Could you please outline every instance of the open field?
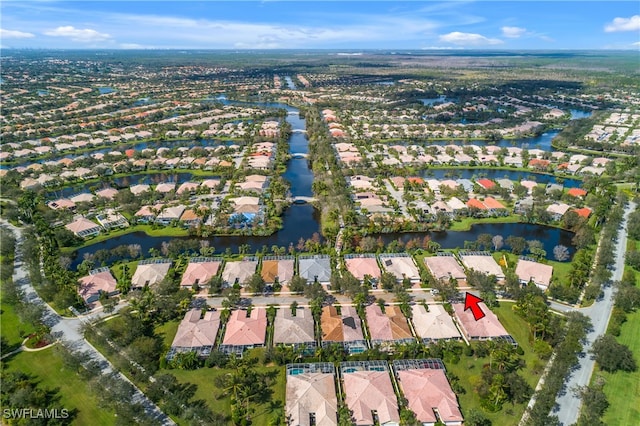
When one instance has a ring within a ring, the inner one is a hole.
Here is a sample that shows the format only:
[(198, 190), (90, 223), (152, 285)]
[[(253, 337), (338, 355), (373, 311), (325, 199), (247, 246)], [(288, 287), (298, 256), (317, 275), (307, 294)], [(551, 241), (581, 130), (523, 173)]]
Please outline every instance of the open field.
[[(198, 386), (194, 399), (203, 399), (213, 412), (221, 413), (227, 416), (231, 414), (230, 408), (231, 404), (229, 395), (225, 395), (224, 391), (216, 387), (214, 379), (231, 371), (227, 369), (211, 368), (201, 368), (196, 370), (161, 370), (156, 374), (172, 374), (182, 383), (188, 382)], [(252, 404), (254, 410), (253, 425), (266, 425), (280, 407), (284, 407), (285, 401), (285, 388), (286, 384), (285, 371), (283, 367), (258, 365), (258, 361), (264, 349), (259, 348), (245, 353), (244, 357), (249, 360), (249, 365), (254, 365), (254, 370), (259, 373), (270, 373), (275, 375), (276, 381), (271, 388), (273, 392), (270, 402), (257, 405)]]
[[(609, 426), (623, 426), (640, 424), (640, 370), (631, 373), (625, 372), (608, 373), (600, 371), (597, 374), (605, 378), (606, 383), (604, 389), (608, 401), (610, 405), (603, 418), (604, 423)], [(621, 326), (621, 334), (616, 338), (619, 342), (628, 346), (632, 351), (637, 362), (640, 361), (640, 311), (627, 315), (627, 321)]]
[(11, 350), (15, 349), (20, 346), (20, 345), (26, 336), (35, 331), (31, 325), (22, 323), (17, 315), (13, 306), (3, 302), (0, 306), (0, 335), (5, 339)]
[(35, 377), (39, 387), (49, 389), (57, 389), (60, 397), (59, 408), (77, 412), (72, 424), (83, 425), (113, 425), (117, 422), (112, 412), (98, 406), (98, 402), (87, 383), (74, 373), (65, 368), (56, 348), (52, 347), (38, 352), (21, 352), (6, 360), (6, 371), (21, 371)]
[(520, 222), (520, 216), (513, 214), (512, 215), (500, 217), (474, 218), (469, 217), (459, 220), (453, 221), (449, 230), (452, 231), (467, 231), (471, 229), (472, 225), (476, 224), (485, 223), (516, 223)]

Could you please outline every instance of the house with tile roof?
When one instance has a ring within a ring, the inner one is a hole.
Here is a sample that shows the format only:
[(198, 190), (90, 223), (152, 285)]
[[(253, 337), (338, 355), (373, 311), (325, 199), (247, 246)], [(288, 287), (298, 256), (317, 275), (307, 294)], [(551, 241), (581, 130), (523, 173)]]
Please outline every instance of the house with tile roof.
[(83, 277), (79, 279), (78, 293), (87, 304), (91, 304), (99, 300), (101, 293), (110, 296), (119, 293), (117, 289), (117, 282), (108, 268), (101, 268), (89, 271), (89, 275)]
[(431, 275), (437, 280), (448, 280), (451, 278), (455, 278), (460, 284), (466, 279), (466, 275), (462, 266), (458, 262), (454, 255), (448, 255), (446, 256), (433, 256), (424, 258), (424, 262)]
[(306, 307), (298, 307), (294, 311), (288, 307), (281, 307), (277, 312), (275, 317), (274, 326), (273, 344), (278, 345), (309, 348), (314, 348), (316, 345), (314, 320), (310, 308)]
[(412, 283), (416, 283), (420, 281), (420, 273), (411, 255), (404, 253), (384, 253), (378, 255), (378, 258), (385, 271), (394, 275), (398, 281), (402, 281), (406, 276)]
[(521, 283), (525, 285), (532, 282), (542, 290), (547, 290), (550, 284), (553, 272), (553, 266), (522, 258), (518, 260), (515, 272)]
[(355, 425), (367, 426), (371, 425), (398, 426), (400, 422), (398, 402), (393, 387), (386, 362), (383, 364), (379, 362), (364, 362), (344, 362), (340, 364), (340, 369), (342, 378), (346, 404), (352, 412), (352, 418)]
[(408, 326), (406, 319), (397, 306), (386, 306), (384, 313), (377, 304), (366, 306), (365, 311), (368, 328), (372, 345), (382, 345), (388, 348), (390, 343), (397, 342), (411, 342), (415, 341)]
[(415, 413), (417, 421), (425, 425), (433, 425), (439, 422), (448, 426), (462, 426), (464, 419), (461, 413), (457, 398), (448, 381), (443, 363), (438, 359), (433, 360), (427, 359), (417, 360), (397, 360), (393, 362), (393, 370), (399, 386), (408, 404), (408, 408)]
[(288, 364), (286, 370), (286, 399), (285, 412), (289, 425), (304, 426), (338, 426), (337, 413), (338, 407), (335, 384), (335, 370), (333, 364), (327, 363), (317, 363), (315, 364)]
[(299, 275), (310, 283), (316, 281), (323, 284), (327, 284), (330, 282), (331, 274), (331, 265), (329, 256), (325, 255), (320, 255), (304, 256), (300, 255), (298, 259), (299, 267)]
[(255, 272), (259, 262), (253, 257), (246, 257), (242, 260), (238, 261), (226, 261), (222, 276), (223, 280), (226, 285), (231, 286), (237, 282), (238, 284), (243, 285)]
[(345, 260), (344, 258), (346, 268), (350, 273), (360, 281), (364, 281), (366, 275), (376, 280), (380, 278), (381, 273), (375, 255), (345, 255)]
[(167, 274), (171, 266), (171, 260), (167, 259), (148, 259), (139, 262), (131, 280), (132, 288), (142, 288), (146, 286), (151, 286), (161, 282)]
[(361, 321), (354, 306), (340, 306), (340, 314), (335, 306), (330, 305), (323, 307), (321, 317), (322, 343), (323, 346), (336, 343), (340, 344), (351, 354), (363, 353), (368, 347), (363, 334)]
[(222, 264), (222, 258), (214, 258), (200, 257), (190, 259), (187, 267), (182, 277), (180, 285), (183, 287), (191, 288), (193, 285), (197, 285), (201, 287), (207, 286), (212, 277), (216, 276)]
[(426, 344), (433, 341), (442, 340), (457, 340), (461, 338), (460, 332), (456, 327), (452, 318), (446, 311), (442, 305), (428, 305), (428, 310), (422, 305), (412, 305), (412, 320), (416, 334)]
[(244, 350), (257, 347), (261, 347), (265, 345), (267, 321), (266, 308), (254, 307), (250, 312), (246, 310), (236, 310), (232, 312), (227, 323), (223, 340), (221, 345), (220, 350), (226, 353), (235, 353), (241, 355)]
[(201, 309), (191, 309), (185, 315), (179, 326), (172, 343), (168, 358), (171, 359), (176, 353), (187, 352), (195, 352), (202, 357), (208, 357), (215, 344), (220, 324), (220, 311), (206, 311), (203, 316)]
[(66, 225), (65, 224), (65, 228), (72, 232), (77, 236), (83, 238), (92, 237), (97, 235), (101, 232), (102, 228), (101, 226), (90, 220), (83, 217), (81, 217)]
[(513, 342), (514, 341), (502, 325), (495, 314), (481, 301), (478, 305), (485, 314), (484, 317), (476, 321), (471, 310), (469, 309), (465, 311), (463, 303), (456, 303), (452, 304), (456, 320), (463, 334), (467, 340), (482, 340), (505, 339)]
[(261, 275), (266, 284), (273, 285), (276, 281), (282, 285), (287, 285), (294, 275), (294, 270), (295, 258), (292, 256), (265, 256), (262, 260), (262, 264)]

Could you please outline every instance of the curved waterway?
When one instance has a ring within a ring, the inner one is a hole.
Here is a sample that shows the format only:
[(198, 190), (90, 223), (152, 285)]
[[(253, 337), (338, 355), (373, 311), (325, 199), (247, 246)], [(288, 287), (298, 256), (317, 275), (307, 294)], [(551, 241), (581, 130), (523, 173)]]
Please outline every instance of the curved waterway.
[[(296, 246), (300, 239), (307, 239), (320, 232), (320, 214), (313, 206), (306, 204), (293, 204), (283, 213), (283, 228), (269, 236), (221, 236), (206, 238), (217, 253), (222, 253), (228, 248), (237, 253), (241, 245), (249, 245), (249, 253), (260, 250), (265, 246), (270, 247), (276, 245), (281, 247)], [(385, 234), (381, 236), (386, 243), (399, 238), (406, 241), (412, 238), (422, 238), (427, 235), (444, 248), (464, 247), (464, 241), (474, 241), (481, 233), (489, 233), (493, 235), (502, 235), (505, 239), (511, 235), (524, 237), (528, 240), (537, 239), (543, 242), (549, 258), (555, 245), (561, 244), (567, 246), (573, 254), (574, 249), (571, 243), (572, 233), (545, 226), (528, 224), (477, 224), (470, 231)], [(94, 253), (98, 250), (108, 250), (123, 245), (140, 244), (143, 255), (147, 255), (152, 248), (160, 249), (163, 242), (176, 238), (190, 238), (188, 237), (151, 237), (142, 232), (134, 232), (85, 247), (76, 251), (71, 267), (75, 268), (83, 259), (85, 255)], [(282, 176), (290, 182), (292, 196), (312, 196), (313, 175), (306, 158), (293, 158), (288, 161), (286, 173)], [(259, 106), (285, 109), (288, 113), (286, 119), (293, 130), (305, 130), (305, 120), (300, 118), (298, 109), (285, 104), (275, 103), (254, 103)], [(308, 141), (304, 133), (292, 132), (289, 141), (289, 153), (308, 154)], [(188, 180), (187, 173), (178, 173), (178, 182), (183, 179)], [(232, 103), (224, 98), (219, 98), (219, 102)], [(507, 171), (496, 171), (501, 178)], [(120, 259), (113, 257), (107, 262), (112, 262)]]

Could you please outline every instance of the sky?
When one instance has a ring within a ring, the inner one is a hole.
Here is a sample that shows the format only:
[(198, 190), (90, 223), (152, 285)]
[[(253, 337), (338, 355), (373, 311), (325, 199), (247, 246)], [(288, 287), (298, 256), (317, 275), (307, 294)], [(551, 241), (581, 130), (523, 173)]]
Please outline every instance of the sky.
[(1, 0), (0, 5), (0, 48), (113, 49), (315, 49), (354, 50), (365, 49), (406, 50), (429, 49), (481, 49), (504, 50), (543, 49), (548, 50), (571, 49), (627, 49), (640, 50), (640, 4), (636, 1), (463, 1), (260, 1), (97, 1)]

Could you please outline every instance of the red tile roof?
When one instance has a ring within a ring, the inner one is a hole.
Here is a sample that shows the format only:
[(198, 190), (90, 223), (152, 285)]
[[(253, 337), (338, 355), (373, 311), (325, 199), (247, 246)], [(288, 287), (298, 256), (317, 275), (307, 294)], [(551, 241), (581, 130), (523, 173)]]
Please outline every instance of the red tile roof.
[(495, 187), (496, 184), (492, 181), (488, 179), (484, 178), (476, 181), (476, 183), (486, 189), (490, 189), (494, 187)]
[(570, 188), (567, 193), (572, 196), (575, 197), (583, 197), (587, 195), (587, 191), (584, 190), (579, 188)]
[(577, 209), (572, 210), (574, 211), (581, 217), (588, 218), (592, 212), (593, 211), (589, 208), (587, 207), (583, 207), (585, 208)]
[(490, 209), (505, 209), (505, 206), (494, 198), (492, 197), (486, 197), (483, 202), (486, 207)]
[(472, 208), (474, 207), (479, 209), (482, 210), (486, 210), (487, 208), (487, 206), (477, 199), (473, 198), (474, 199), (471, 199), (466, 203), (467, 207)]

